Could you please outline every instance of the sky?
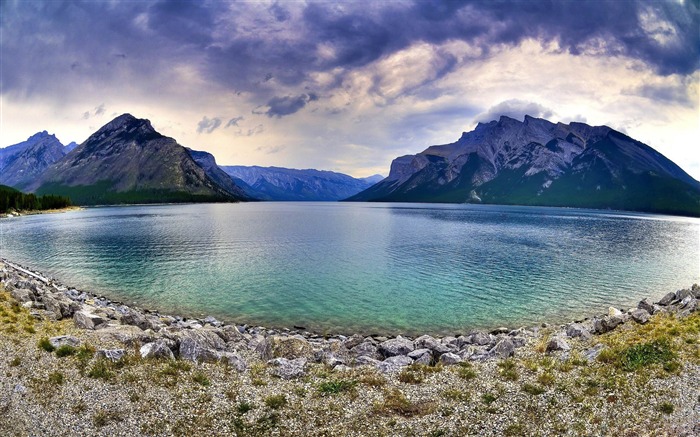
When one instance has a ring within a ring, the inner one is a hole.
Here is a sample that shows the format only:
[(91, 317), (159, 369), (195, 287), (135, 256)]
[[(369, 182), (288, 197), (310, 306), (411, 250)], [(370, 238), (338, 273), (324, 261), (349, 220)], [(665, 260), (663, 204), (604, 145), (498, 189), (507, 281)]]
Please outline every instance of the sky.
[(20, 142), (45, 129), (64, 143), (80, 142), (122, 112), (149, 119), (156, 130), (190, 148), (212, 152), (220, 165), (256, 165), (331, 170), (362, 177), (378, 173), (386, 176), (393, 158), (419, 152), (432, 145), (452, 143), (478, 123), (506, 115), (522, 120), (525, 114), (563, 123), (574, 121), (613, 127), (658, 150), (700, 181), (700, 5), (698, 0), (492, 1), (219, 1), (63, 1), (0, 0), (0, 148)]

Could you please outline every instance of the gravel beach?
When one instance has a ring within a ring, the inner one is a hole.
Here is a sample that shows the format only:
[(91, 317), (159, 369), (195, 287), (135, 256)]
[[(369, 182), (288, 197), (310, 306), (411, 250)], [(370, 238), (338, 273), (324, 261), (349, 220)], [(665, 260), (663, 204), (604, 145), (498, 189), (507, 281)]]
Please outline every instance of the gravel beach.
[(308, 332), (226, 324), (213, 318), (191, 319), (130, 307), (64, 285), (5, 260), (0, 261), (0, 436), (98, 435), (153, 436), (185, 435), (376, 436), (553, 435), (700, 436), (700, 286), (670, 292), (657, 302), (641, 301), (637, 308), (617, 309), (572, 324), (501, 328), (451, 337), (401, 337), (323, 336)]

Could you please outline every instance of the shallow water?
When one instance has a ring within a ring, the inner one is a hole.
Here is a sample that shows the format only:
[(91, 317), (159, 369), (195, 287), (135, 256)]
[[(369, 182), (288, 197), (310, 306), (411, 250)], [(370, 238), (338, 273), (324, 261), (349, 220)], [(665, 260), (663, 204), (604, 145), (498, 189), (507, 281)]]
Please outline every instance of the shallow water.
[(459, 333), (474, 328), (529, 325), (545, 321), (564, 321), (606, 311), (608, 306), (629, 307), (643, 297), (656, 297), (700, 281), (700, 219), (571, 209), (474, 205), (270, 202), (264, 203), (142, 206), (92, 208), (70, 213), (30, 216), (0, 221), (0, 256), (53, 276), (68, 285), (109, 296), (122, 302), (179, 314), (194, 315), (211, 314), (229, 321), (276, 327), (302, 326), (322, 333)]

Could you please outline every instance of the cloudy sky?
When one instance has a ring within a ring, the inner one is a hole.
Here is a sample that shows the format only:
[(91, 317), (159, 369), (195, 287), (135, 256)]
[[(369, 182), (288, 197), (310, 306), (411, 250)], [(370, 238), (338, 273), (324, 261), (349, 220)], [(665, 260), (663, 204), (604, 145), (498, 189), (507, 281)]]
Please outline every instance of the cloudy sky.
[(453, 142), (480, 121), (489, 121), (503, 114), (522, 119), (525, 114), (557, 121), (608, 125), (656, 148), (700, 180), (700, 14), (697, 0), (642, 1), (622, 0), (568, 1), (293, 1), (228, 2), (224, 1), (96, 1), (80, 2), (4, 0), (0, 2), (1, 60), (1, 147), (16, 143), (43, 129), (55, 134), (64, 143), (82, 141), (115, 116), (125, 112), (150, 120), (155, 128), (186, 146), (213, 153), (220, 164), (267, 165), (340, 171), (360, 177), (378, 173), (386, 175), (392, 158), (421, 151), (431, 145)]

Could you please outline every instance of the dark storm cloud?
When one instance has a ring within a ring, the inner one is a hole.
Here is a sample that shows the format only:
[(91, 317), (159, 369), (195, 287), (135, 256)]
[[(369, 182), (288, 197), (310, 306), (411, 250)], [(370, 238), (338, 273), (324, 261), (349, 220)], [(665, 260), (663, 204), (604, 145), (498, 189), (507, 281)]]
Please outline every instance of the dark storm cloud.
[(697, 94), (691, 95), (689, 84), (683, 81), (673, 84), (648, 84), (642, 85), (633, 89), (628, 89), (621, 91), (625, 94), (632, 95), (637, 95), (655, 101), (686, 106), (691, 106), (697, 103)]
[(210, 119), (205, 115), (198, 124), (197, 129), (197, 133), (205, 133), (210, 134), (220, 127), (222, 123), (221, 119), (217, 117)]
[(244, 120), (244, 117), (242, 116), (236, 116), (238, 117), (230, 118), (225, 127), (227, 128), (233, 126), (239, 127), (238, 126), (240, 125), (238, 123), (243, 120)]
[[(557, 42), (560, 49), (573, 55), (626, 56), (643, 61), (663, 75), (693, 73), (700, 65), (699, 11), (696, 1), (670, 2), (603, 0), (592, 2), (566, 1), (423, 1), (407, 2), (344, 2), (276, 3), (268, 7), (253, 3), (174, 1), (142, 2), (2, 2), (2, 50), (3, 60), (2, 91), (22, 95), (44, 92), (61, 93), (66, 84), (110, 85), (114, 81), (146, 82), (142, 86), (162, 87), (171, 86), (160, 79), (176, 65), (187, 65), (204, 74), (205, 78), (239, 92), (247, 92), (257, 104), (268, 103), (268, 116), (284, 116), (300, 110), (309, 101), (289, 90), (298, 87), (299, 95), (315, 73), (326, 72), (337, 78), (328, 87), (337, 87), (345, 74), (417, 43), (438, 44), (459, 39), (482, 49), (480, 57), (487, 58), (494, 47), (514, 46), (529, 38), (545, 42)], [(459, 62), (447, 63), (441, 74), (446, 74), (460, 66)], [(332, 56), (320, 56), (319, 45), (327, 47)]]
[(308, 94), (303, 94), (296, 96), (273, 97), (267, 104), (268, 108), (264, 113), (269, 117), (280, 117), (293, 114), (300, 110), (310, 102), (318, 100), (318, 96), (312, 93)]

